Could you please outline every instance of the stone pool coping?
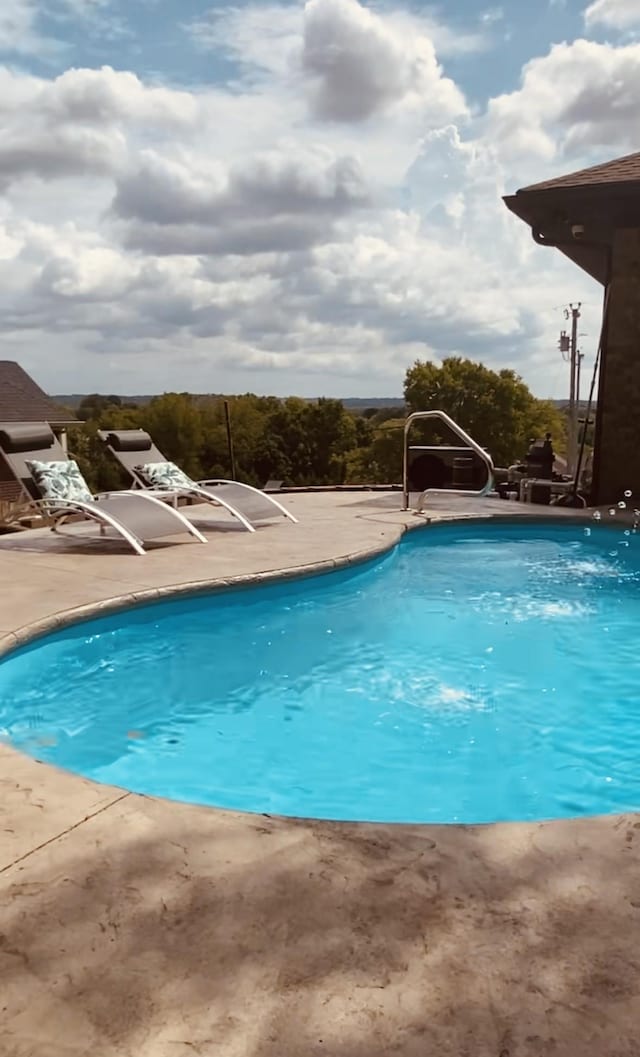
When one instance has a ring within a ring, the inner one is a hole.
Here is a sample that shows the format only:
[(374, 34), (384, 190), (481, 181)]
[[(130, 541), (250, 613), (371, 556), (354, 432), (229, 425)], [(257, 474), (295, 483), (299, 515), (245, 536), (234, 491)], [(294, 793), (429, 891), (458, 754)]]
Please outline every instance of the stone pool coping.
[(214, 594), (271, 583), (292, 581), (334, 572), (367, 563), (387, 554), (400, 542), (406, 532), (428, 528), (433, 522), (407, 526), (398, 533), (397, 540), (383, 546), (359, 552), (332, 560), (323, 560), (293, 567), (271, 570), (261, 573), (183, 582), (156, 588), (151, 588), (111, 597), (57, 612), (22, 626), (0, 637), (0, 658), (15, 649), (49, 633), (100, 616), (174, 598)]
[[(459, 514), (454, 512), (410, 521), (398, 528), (396, 535), (381, 545), (372, 546), (338, 557), (250, 574), (185, 581), (158, 587), (152, 587), (112, 596), (52, 613), (0, 635), (0, 658), (16, 649), (50, 633), (99, 616), (174, 598), (218, 593), (257, 586), (261, 584), (296, 580), (326, 574), (368, 563), (387, 554), (398, 546), (407, 532), (422, 531), (463, 520), (468, 524), (498, 520), (502, 523), (538, 523), (542, 520), (553, 520), (553, 514), (527, 512), (514, 515), (508, 509), (504, 514), (500, 512)], [(591, 512), (563, 511), (565, 521), (582, 524), (592, 516)]]
[[(180, 1057), (184, 1054), (229, 1057), (431, 1057), (536, 1057), (552, 1053), (562, 1057), (635, 1057), (640, 1009), (640, 851), (640, 815), (467, 827), (352, 824), (251, 815), (154, 799), (86, 781), (0, 746), (0, 1051), (10, 1057)], [(0, 546), (0, 583), (19, 635), (60, 627), (66, 597), (72, 618), (92, 616), (128, 596), (143, 603), (170, 594), (179, 574), (181, 592), (256, 583), (256, 566), (272, 581), (282, 570), (287, 552), (297, 564), (288, 575), (334, 569), (387, 552), (415, 520), (372, 500), (324, 495), (290, 497), (302, 525), (272, 525), (254, 538), (221, 532), (215, 548), (169, 548), (138, 557), (40, 549), (39, 537)], [(433, 515), (476, 517), (472, 504), (458, 503)], [(10, 633), (9, 610), (3, 609), (0, 628)], [(533, 513), (509, 508), (506, 518)]]

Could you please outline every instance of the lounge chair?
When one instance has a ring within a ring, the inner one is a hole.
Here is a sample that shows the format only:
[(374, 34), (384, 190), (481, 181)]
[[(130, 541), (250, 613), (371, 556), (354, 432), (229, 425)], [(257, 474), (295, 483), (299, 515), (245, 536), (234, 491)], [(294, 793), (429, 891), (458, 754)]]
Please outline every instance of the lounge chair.
[(272, 496), (243, 483), (220, 479), (215, 479), (195, 482), (174, 464), (166, 460), (147, 432), (138, 430), (99, 431), (98, 435), (109, 450), (131, 477), (136, 488), (167, 492), (176, 499), (187, 497), (223, 507), (249, 531), (255, 531), (254, 523), (281, 515), (297, 523), (296, 518)]
[(0, 423), (0, 453), (19, 484), (31, 508), (53, 519), (52, 530), (57, 531), (70, 519), (79, 517), (99, 523), (102, 537), (109, 528), (119, 535), (139, 555), (145, 554), (144, 543), (164, 537), (187, 533), (206, 544), (206, 538), (181, 513), (155, 497), (132, 490), (118, 491), (93, 496), (74, 461), (69, 458), (47, 423)]

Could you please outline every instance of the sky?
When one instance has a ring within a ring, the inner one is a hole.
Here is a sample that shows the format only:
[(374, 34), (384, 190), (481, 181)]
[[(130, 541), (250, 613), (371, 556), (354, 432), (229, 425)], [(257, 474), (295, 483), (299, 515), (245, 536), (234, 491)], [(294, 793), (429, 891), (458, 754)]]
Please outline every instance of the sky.
[(211, 4), (204, 0), (0, 0), (0, 359), (16, 359), (51, 393), (89, 392), (150, 393), (174, 390), (341, 396), (401, 395), (405, 370), (416, 360), (458, 355), (518, 371), (538, 396), (562, 398), (568, 390), (568, 369), (557, 349), (566, 304), (581, 301), (580, 340), (587, 376), (595, 357), (603, 290), (556, 251), (534, 244), (527, 226), (507, 211), (501, 198), (517, 188), (640, 149), (640, 0), (523, 0), (361, 4), (356, 0)]

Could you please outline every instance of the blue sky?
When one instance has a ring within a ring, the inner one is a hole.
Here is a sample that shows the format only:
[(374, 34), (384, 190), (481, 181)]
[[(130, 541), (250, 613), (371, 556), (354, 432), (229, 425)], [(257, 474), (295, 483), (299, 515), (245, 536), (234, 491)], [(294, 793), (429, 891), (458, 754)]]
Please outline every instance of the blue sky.
[[(198, 46), (188, 26), (225, 10), (229, 5), (189, 0), (112, 0), (108, 3), (88, 3), (82, 7), (90, 17), (81, 17), (62, 0), (54, 0), (41, 7), (34, 24), (41, 37), (60, 42), (60, 49), (45, 56), (36, 53), (22, 59), (25, 67), (46, 76), (73, 66), (111, 65), (134, 71), (143, 77), (160, 77), (179, 84), (202, 84), (228, 81), (237, 71), (237, 64)], [(486, 47), (460, 54), (444, 54), (442, 61), (445, 70), (479, 104), (491, 96), (516, 87), (525, 61), (546, 52), (550, 44), (574, 39), (582, 34), (585, 4), (578, 0), (533, 4), (512, 0), (493, 6), (485, 0), (462, 0), (454, 5), (404, 4), (405, 9), (420, 12), (464, 38), (478, 36), (486, 38)], [(607, 34), (601, 27), (593, 27), (589, 34), (592, 39), (605, 39)], [(7, 48), (0, 56), (15, 61), (17, 51)], [(381, 5), (370, 5), (372, 9), (385, 10)]]
[(166, 388), (342, 395), (399, 393), (405, 369), (416, 359), (458, 354), (517, 369), (540, 395), (563, 396), (566, 373), (555, 348), (565, 302), (583, 300), (586, 368), (595, 351), (601, 300), (599, 287), (558, 255), (534, 245), (524, 225), (508, 214), (500, 198), (518, 186), (636, 150), (640, 92), (640, 0), (484, 3), (477, 0), (439, 6), (331, 0), (214, 5), (186, 0), (5, 0), (0, 13), (0, 315), (4, 355), (18, 359), (52, 391), (111, 389), (116, 376), (123, 391), (161, 391)]

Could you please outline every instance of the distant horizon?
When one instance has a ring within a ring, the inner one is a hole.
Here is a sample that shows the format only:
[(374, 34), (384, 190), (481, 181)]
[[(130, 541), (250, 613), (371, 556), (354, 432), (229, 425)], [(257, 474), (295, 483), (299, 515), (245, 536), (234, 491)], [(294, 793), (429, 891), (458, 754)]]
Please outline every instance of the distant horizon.
[[(183, 392), (190, 396), (199, 397), (211, 397), (222, 399), (250, 394), (263, 398), (274, 397), (280, 400), (294, 398), (310, 401), (325, 399), (337, 400), (343, 403), (354, 403), (364, 406), (404, 406), (405, 401), (403, 396), (369, 396), (365, 397), (353, 396), (332, 396), (325, 394), (313, 396), (303, 396), (292, 392), (284, 396), (272, 393), (255, 393), (250, 390), (232, 393), (199, 392), (184, 390), (165, 390), (157, 393), (118, 393), (111, 391), (92, 391), (84, 393), (52, 394), (51, 398), (57, 402), (74, 407), (90, 396), (114, 396), (123, 401), (136, 402), (149, 401), (168, 392)], [(548, 401), (556, 406), (569, 405), (569, 398), (537, 397), (537, 399)], [(587, 398), (580, 398), (580, 407), (586, 407), (589, 402)], [(594, 397), (593, 406), (598, 402)]]

